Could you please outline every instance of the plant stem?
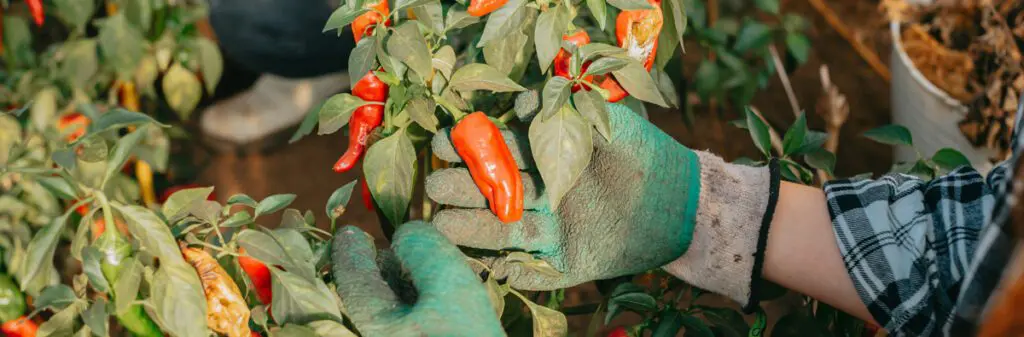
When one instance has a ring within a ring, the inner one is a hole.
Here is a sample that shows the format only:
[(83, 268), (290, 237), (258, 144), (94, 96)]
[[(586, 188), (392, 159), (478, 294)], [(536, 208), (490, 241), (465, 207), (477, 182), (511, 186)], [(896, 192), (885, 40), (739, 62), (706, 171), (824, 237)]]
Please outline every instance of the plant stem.
[(785, 71), (785, 67), (781, 59), (777, 50), (774, 45), (769, 45), (769, 51), (771, 55), (779, 78), (784, 88), (793, 111), (794, 117), (799, 117), (801, 110), (790, 81)]

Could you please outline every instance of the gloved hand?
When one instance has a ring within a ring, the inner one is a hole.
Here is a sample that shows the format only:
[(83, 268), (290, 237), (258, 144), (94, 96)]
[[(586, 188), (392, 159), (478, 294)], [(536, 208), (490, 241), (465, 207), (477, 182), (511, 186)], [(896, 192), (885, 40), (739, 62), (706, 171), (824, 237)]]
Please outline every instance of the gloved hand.
[[(550, 207), (539, 175), (534, 171), (527, 139), (506, 130), (503, 135), (523, 173), (525, 212), (521, 221), (508, 224), (501, 223), (486, 207), (486, 202), (465, 168), (441, 169), (427, 178), (426, 193), (438, 203), (458, 207), (437, 212), (432, 223), (454, 243), (475, 248), (493, 250), (513, 249), (526, 251), (546, 261), (562, 274), (558, 276), (541, 273), (517, 263), (507, 262), (502, 258), (485, 258), (498, 278), (506, 277), (511, 287), (530, 290), (547, 290), (572, 286), (589, 281), (637, 273), (672, 263), (668, 271), (694, 285), (730, 296), (742, 303), (747, 303), (759, 232), (769, 193), (769, 169), (727, 164), (714, 155), (690, 150), (623, 105), (608, 105), (612, 134), (608, 141), (595, 132), (592, 161), (555, 211)], [(461, 161), (443, 131), (433, 138), (432, 147), (437, 157), (450, 162)]]
[(378, 256), (371, 237), (357, 227), (349, 226), (339, 229), (334, 236), (332, 247), (333, 274), (339, 296), (355, 326), (363, 336), (501, 336), (505, 335), (482, 282), (470, 268), (461, 252), (427, 223), (417, 221), (401, 225), (393, 237), (392, 252), (384, 251)]

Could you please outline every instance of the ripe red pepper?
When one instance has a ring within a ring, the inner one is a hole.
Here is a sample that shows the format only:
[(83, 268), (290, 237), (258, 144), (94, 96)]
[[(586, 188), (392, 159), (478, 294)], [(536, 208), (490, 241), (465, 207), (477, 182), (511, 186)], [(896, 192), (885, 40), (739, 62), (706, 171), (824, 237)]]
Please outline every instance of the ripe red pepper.
[(488, 14), (500, 8), (506, 4), (508, 0), (471, 0), (470, 6), (467, 9), (468, 14), (475, 17), (480, 17)]
[[(651, 71), (656, 55), (659, 35), (663, 25), (663, 14), (660, 6), (661, 0), (647, 0), (655, 8), (647, 10), (627, 10), (620, 12), (616, 20), (616, 34), (618, 45), (626, 51), (627, 55), (641, 62), (647, 71)], [(608, 102), (616, 102), (629, 95), (612, 76), (607, 76), (600, 86), (609, 92)]]
[(36, 323), (25, 316), (19, 317), (19, 318), (5, 322), (0, 329), (3, 333), (4, 336), (17, 337), (35, 337), (37, 333), (38, 327)]
[(44, 8), (43, 7), (42, 0), (25, 0), (30, 10), (32, 16), (36, 25), (40, 27), (43, 25), (45, 18)]
[(268, 306), (272, 304), (272, 293), (271, 276), (269, 268), (264, 264), (258, 260), (249, 256), (245, 255), (245, 249), (240, 247), (239, 252), (241, 254), (238, 258), (238, 262), (253, 283), (257, 296), (262, 303)]
[(451, 131), (451, 138), (456, 151), (466, 164), (476, 185), (487, 199), (491, 209), (501, 221), (508, 223), (520, 220), (523, 212), (523, 187), (519, 169), (497, 126), (482, 112), (475, 112), (463, 118)]
[[(350, 119), (349, 124), (349, 145), (346, 151), (333, 166), (334, 171), (340, 173), (350, 170), (361, 157), (365, 150), (368, 137), (376, 127), (380, 126), (383, 120), (384, 106), (380, 104), (367, 104), (356, 109)], [(352, 93), (365, 101), (382, 103), (386, 101), (388, 93), (388, 86), (377, 78), (371, 70), (353, 86)]]
[(361, 181), (361, 193), (364, 205), (368, 211), (374, 211), (374, 202), (371, 191), (369, 189), (365, 179)]
[(89, 118), (82, 114), (77, 112), (72, 113), (60, 116), (57, 122), (57, 128), (60, 133), (65, 135), (65, 139), (70, 143), (75, 141), (86, 133), (86, 129), (90, 122)]
[[(351, 26), (355, 41), (357, 42), (365, 36), (372, 35), (373, 33), (372, 27), (380, 23), (383, 17), (389, 17), (390, 13), (389, 7), (386, 0), (380, 0), (377, 2), (371, 2), (364, 4), (364, 8), (370, 8), (370, 11), (360, 15), (352, 22)], [(390, 25), (390, 18), (385, 23), (386, 26)]]
[[(554, 74), (565, 78), (572, 79), (570, 76), (570, 62), (572, 54), (563, 48), (559, 50), (554, 59)], [(563, 40), (577, 47), (577, 48), (590, 43), (590, 38), (586, 31), (581, 29), (574, 33), (563, 35)], [(591, 62), (587, 61), (581, 66), (581, 72), (585, 72), (589, 66)], [(583, 79), (587, 82), (593, 83), (594, 75), (588, 75)], [(577, 84), (572, 87), (572, 92), (577, 92), (583, 85)], [(589, 91), (589, 86), (584, 88)]]
[(610, 331), (607, 337), (629, 337), (628, 333), (625, 327), (617, 327)]

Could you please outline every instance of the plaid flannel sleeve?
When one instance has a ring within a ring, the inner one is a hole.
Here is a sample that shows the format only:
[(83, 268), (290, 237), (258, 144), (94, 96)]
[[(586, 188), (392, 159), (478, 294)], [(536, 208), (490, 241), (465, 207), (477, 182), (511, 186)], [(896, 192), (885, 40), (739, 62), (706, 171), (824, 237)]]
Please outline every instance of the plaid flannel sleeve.
[(980, 231), (988, 222), (994, 202), (991, 186), (998, 186), (1007, 175), (1005, 162), (990, 173), (988, 180), (972, 168), (964, 167), (928, 182), (910, 175), (890, 174), (875, 180), (836, 180), (824, 186), (837, 241), (847, 269), (860, 296), (877, 322), (895, 336), (921, 336), (938, 335), (955, 308), (961, 282), (970, 266)]

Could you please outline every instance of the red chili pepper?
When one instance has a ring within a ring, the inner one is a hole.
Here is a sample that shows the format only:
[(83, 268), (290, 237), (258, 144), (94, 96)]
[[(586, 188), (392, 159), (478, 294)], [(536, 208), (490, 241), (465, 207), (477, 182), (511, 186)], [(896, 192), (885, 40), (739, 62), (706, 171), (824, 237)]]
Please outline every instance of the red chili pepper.
[[(334, 165), (333, 170), (339, 173), (345, 172), (353, 168), (364, 152), (367, 144), (367, 139), (374, 129), (383, 122), (384, 106), (380, 104), (367, 104), (356, 109), (350, 119), (349, 124), (349, 147)], [(353, 86), (352, 93), (365, 101), (374, 102), (386, 102), (389, 87), (377, 78), (371, 70)]]
[[(554, 59), (554, 74), (565, 78), (572, 79), (570, 76), (570, 62), (572, 54), (563, 48), (559, 50)], [(577, 47), (577, 48), (590, 43), (590, 38), (586, 31), (581, 29), (574, 33), (563, 35), (563, 40)], [(582, 87), (589, 91), (589, 87), (585, 87), (579, 84), (575, 84), (572, 89), (572, 92), (576, 92)], [(591, 62), (587, 61), (581, 66), (581, 73), (587, 70)], [(587, 82), (593, 83), (594, 75), (588, 75), (583, 80)]]
[(60, 133), (65, 135), (65, 139), (70, 143), (75, 141), (86, 133), (86, 128), (90, 123), (90, 119), (78, 112), (74, 112), (60, 117), (57, 122), (57, 128)]
[[(661, 0), (647, 0), (655, 8), (647, 10), (627, 10), (620, 12), (616, 20), (616, 34), (618, 45), (626, 51), (628, 56), (642, 62), (647, 71), (651, 71), (656, 55), (659, 35), (663, 25), (663, 14), (660, 6)], [(608, 102), (616, 102), (629, 95), (610, 74), (601, 82), (601, 87), (609, 92)]]
[(252, 282), (258, 297), (262, 303), (268, 306), (272, 304), (272, 293), (271, 276), (269, 268), (264, 264), (258, 260), (249, 256), (245, 255), (245, 249), (240, 247), (239, 252), (241, 254), (238, 258), (238, 262), (243, 270), (248, 276)]
[(629, 337), (628, 333), (625, 327), (617, 327), (610, 331), (607, 337)]
[(508, 0), (472, 0), (469, 7), (467, 9), (468, 14), (475, 17), (480, 17), (488, 14), (500, 8), (506, 4)]
[[(362, 14), (352, 21), (351, 26), (355, 41), (357, 42), (362, 38), (373, 34), (373, 26), (380, 23), (383, 17), (389, 17), (390, 13), (389, 7), (386, 0), (380, 0), (377, 2), (371, 2), (364, 4), (364, 8), (369, 8), (372, 10), (363, 14)], [(385, 23), (386, 26), (390, 25), (390, 18)]]
[(35, 337), (37, 333), (38, 327), (36, 323), (24, 316), (4, 323), (0, 329), (4, 334), (4, 336), (17, 337)]
[(32, 16), (36, 25), (40, 27), (43, 25), (45, 18), (44, 8), (43, 7), (42, 0), (25, 0), (30, 10)]
[[(93, 240), (97, 239), (105, 232), (106, 228), (106, 223), (104, 218), (100, 217), (93, 222), (92, 235), (93, 233)], [(125, 236), (129, 236), (130, 232), (128, 228), (126, 223), (120, 219), (115, 218), (115, 226), (121, 234)]]
[[(177, 185), (166, 188), (158, 199), (161, 204), (165, 203), (170, 196), (176, 192), (181, 190), (202, 187), (201, 185), (194, 183), (187, 184)], [(207, 199), (211, 201), (217, 201), (217, 196), (215, 192), (211, 192)]]
[(475, 112), (463, 118), (451, 131), (452, 142), (458, 154), (465, 162), (476, 185), (489, 202), (490, 208), (501, 221), (508, 223), (520, 220), (523, 212), (523, 187), (519, 170), (497, 126), (482, 112)]
[(374, 211), (374, 202), (371, 191), (369, 189), (365, 179), (361, 181), (361, 193), (364, 205), (368, 211)]

